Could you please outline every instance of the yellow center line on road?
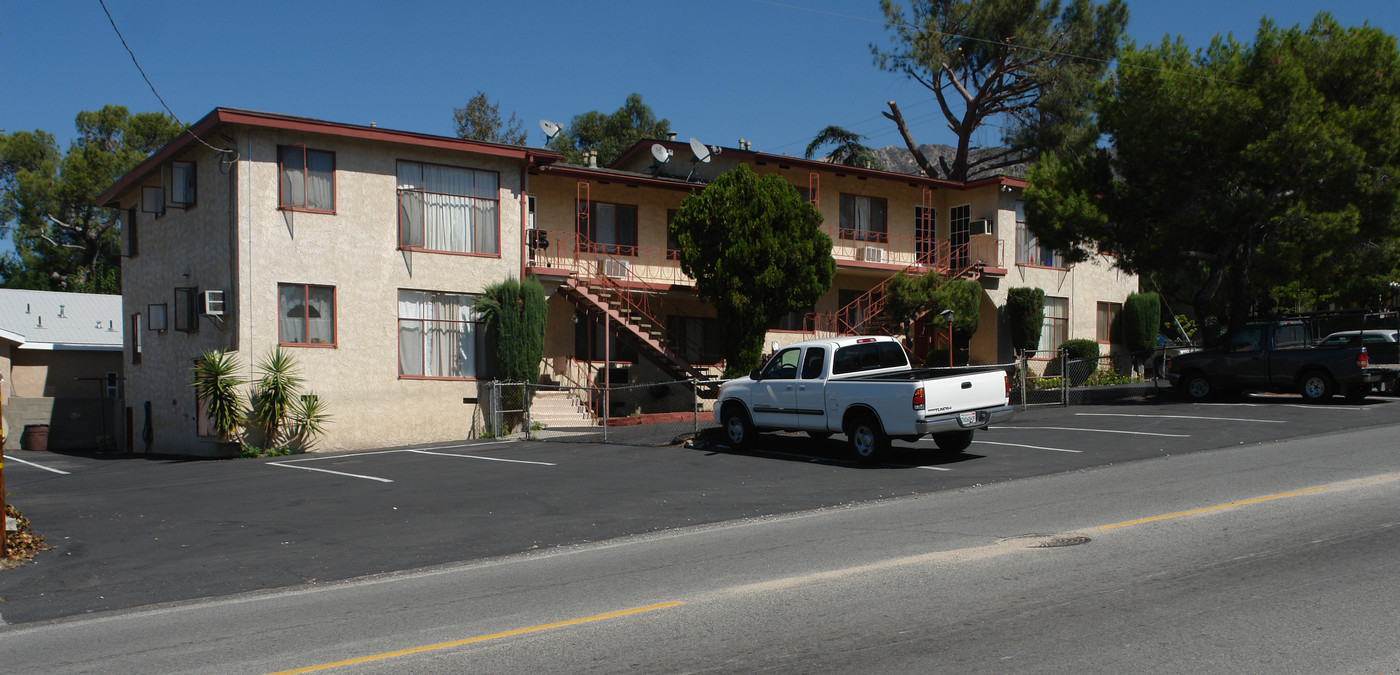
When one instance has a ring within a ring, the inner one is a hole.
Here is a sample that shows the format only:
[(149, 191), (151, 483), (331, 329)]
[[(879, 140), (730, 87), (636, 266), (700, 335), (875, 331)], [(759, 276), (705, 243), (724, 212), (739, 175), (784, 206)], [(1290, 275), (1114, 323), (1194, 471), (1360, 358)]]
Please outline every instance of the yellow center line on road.
[(1327, 489), (1325, 485), (1291, 492), (1272, 495), (1232, 502), (1226, 504), (1129, 521), (1108, 525), (1100, 526), (1096, 529), (1105, 530), (1198, 514), (1277, 499), (1301, 495), (1316, 492)]
[(314, 672), (431, 651), (450, 648), (512, 636), (525, 634), (641, 613), (680, 606), (684, 602), (674, 601), (580, 618), (512, 630), (453, 641), (360, 657), (296, 669), (280, 671), (269, 675), (287, 675)]

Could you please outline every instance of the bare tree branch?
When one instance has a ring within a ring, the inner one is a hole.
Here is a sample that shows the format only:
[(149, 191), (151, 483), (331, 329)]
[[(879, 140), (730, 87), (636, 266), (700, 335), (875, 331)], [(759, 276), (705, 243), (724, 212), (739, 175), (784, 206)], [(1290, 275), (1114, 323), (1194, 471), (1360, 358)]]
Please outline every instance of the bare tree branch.
[(894, 121), (911, 154), (923, 173), (930, 178), (938, 178), (937, 174), (925, 156), (918, 148), (903, 118), (895, 101), (891, 100), (888, 104), (891, 112), (881, 114)]

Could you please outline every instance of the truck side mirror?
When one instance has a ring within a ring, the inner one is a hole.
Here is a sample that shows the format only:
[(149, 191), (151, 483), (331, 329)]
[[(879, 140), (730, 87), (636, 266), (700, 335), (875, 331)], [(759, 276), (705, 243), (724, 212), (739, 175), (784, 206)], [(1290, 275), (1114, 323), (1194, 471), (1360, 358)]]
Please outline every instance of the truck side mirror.
[(760, 374), (760, 369), (755, 369), (749, 372), (749, 376), (751, 380), (757, 381), (761, 379)]

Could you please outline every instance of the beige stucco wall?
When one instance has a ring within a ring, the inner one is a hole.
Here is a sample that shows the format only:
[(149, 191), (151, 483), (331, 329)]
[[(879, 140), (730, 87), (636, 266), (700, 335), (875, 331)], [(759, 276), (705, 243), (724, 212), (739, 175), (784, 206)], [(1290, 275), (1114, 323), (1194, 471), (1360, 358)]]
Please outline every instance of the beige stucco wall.
[[(334, 347), (285, 347), (301, 367), (305, 391), (317, 393), (333, 418), (317, 448), (323, 450), (394, 446), (470, 437), (476, 410), (477, 383), (463, 380), (411, 380), (398, 378), (397, 317), (399, 288), (471, 294), (520, 271), (521, 163), (479, 154), (262, 129), (226, 129), (240, 155), (232, 167), (221, 166), (211, 151), (191, 151), (198, 162), (199, 204), (187, 212), (172, 211), (157, 221), (142, 213), (140, 255), (125, 260), (123, 278), (126, 315), (146, 311), (147, 303), (171, 302), (175, 285), (226, 290), (227, 309), (222, 325), (204, 316), (196, 333), (142, 331), (144, 346), (141, 364), (129, 365), (128, 404), (135, 408), (137, 438), (142, 425), (142, 402), (151, 401), (156, 453), (204, 454), (217, 451), (211, 440), (195, 437), (196, 402), (189, 384), (191, 360), (204, 350), (219, 347), (236, 349), (248, 377), (253, 377), (253, 365), (277, 345), (278, 283), (334, 286), (336, 343)], [(457, 255), (397, 250), (396, 162), (401, 159), (496, 171), (499, 176), (499, 255)], [(278, 210), (277, 146), (298, 143), (335, 153), (335, 214)], [(136, 200), (137, 190), (122, 199)]]

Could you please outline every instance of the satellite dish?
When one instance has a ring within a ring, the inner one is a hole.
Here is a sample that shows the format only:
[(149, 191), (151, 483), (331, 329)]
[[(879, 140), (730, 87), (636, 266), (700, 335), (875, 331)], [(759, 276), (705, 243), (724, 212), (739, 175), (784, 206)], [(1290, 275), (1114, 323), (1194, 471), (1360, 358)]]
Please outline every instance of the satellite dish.
[(651, 154), (658, 163), (666, 163), (673, 154), (671, 150), (658, 143), (656, 143), (651, 146)]
[(550, 121), (542, 119), (539, 123), (539, 125), (546, 137), (546, 142), (550, 141), (561, 132), (562, 127), (559, 125)]
[(705, 163), (709, 162), (712, 154), (709, 148), (698, 140), (692, 137), (689, 142), (691, 148), (694, 155), (695, 161)]

